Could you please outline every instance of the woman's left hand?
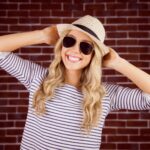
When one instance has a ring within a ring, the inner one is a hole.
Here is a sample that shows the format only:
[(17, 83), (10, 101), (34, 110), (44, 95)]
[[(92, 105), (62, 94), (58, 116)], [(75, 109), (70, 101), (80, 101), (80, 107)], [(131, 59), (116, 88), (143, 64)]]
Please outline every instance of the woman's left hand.
[(102, 64), (103, 62), (103, 67), (106, 67), (114, 69), (116, 63), (120, 63), (119, 62), (121, 58), (115, 50), (111, 48), (109, 48), (110, 52), (105, 56), (104, 55), (103, 60)]

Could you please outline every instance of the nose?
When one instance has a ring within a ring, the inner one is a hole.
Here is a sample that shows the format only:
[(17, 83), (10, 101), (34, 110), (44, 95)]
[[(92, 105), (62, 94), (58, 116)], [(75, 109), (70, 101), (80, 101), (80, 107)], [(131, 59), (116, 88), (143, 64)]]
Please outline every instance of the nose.
[(80, 43), (77, 42), (74, 44), (75, 45), (71, 47), (71, 50), (76, 53), (81, 53), (80, 50)]

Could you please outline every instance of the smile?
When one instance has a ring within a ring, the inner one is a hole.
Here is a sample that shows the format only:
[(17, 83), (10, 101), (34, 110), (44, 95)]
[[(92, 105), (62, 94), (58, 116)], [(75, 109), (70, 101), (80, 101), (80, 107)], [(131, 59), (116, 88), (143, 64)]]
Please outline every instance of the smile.
[(67, 59), (71, 62), (76, 63), (81, 61), (81, 58), (77, 57), (78, 56), (67, 55)]

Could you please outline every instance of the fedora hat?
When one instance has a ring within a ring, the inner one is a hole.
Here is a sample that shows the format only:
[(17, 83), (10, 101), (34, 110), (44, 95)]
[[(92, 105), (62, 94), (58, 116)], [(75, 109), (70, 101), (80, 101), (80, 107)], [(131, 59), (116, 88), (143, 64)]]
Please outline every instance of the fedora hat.
[(78, 30), (86, 34), (96, 43), (98, 47), (101, 52), (102, 56), (106, 55), (109, 51), (109, 48), (104, 44), (105, 36), (106, 35), (104, 27), (102, 23), (96, 18), (89, 15), (87, 15), (82, 17), (70, 24), (58, 24), (56, 25), (58, 32), (59, 36), (60, 36), (65, 32), (63, 31), (72, 30)]

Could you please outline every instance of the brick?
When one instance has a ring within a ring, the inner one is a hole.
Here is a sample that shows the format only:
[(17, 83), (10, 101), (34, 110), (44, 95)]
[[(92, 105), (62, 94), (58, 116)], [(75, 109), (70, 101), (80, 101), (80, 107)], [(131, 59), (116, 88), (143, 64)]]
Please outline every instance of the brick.
[(19, 107), (17, 108), (17, 112), (22, 113), (27, 113), (28, 107), (27, 106), (25, 107)]
[(21, 99), (17, 100), (16, 99), (14, 100), (8, 100), (8, 104), (11, 106), (12, 105), (18, 106), (17, 105), (21, 106), (22, 105), (28, 105), (28, 101), (29, 103), (28, 99), (23, 99), (19, 100)]
[(123, 150), (121, 149), (126, 150), (138, 150), (139, 147), (137, 143), (130, 143), (132, 144), (124, 143), (126, 144), (122, 143), (124, 144), (118, 143), (117, 145), (117, 149), (119, 150)]
[[(0, 114), (0, 120), (6, 120), (6, 114)], [(0, 131), (0, 133), (1, 133), (1, 132)]]
[(114, 40), (105, 40), (105, 44), (111, 46), (112, 45), (116, 45), (116, 41)]
[(73, 0), (73, 4), (88, 3), (93, 3), (95, 1), (93, 0)]
[(19, 91), (26, 90), (25, 86), (24, 86), (20, 84), (16, 85), (18, 84), (10, 84), (12, 85), (8, 85), (8, 90), (15, 90)]
[(57, 3), (59, 4), (42, 4), (41, 7), (43, 10), (48, 10), (46, 9), (51, 10), (61, 10), (61, 4)]
[(149, 62), (137, 61), (131, 61), (129, 62), (138, 67), (149, 67)]
[(120, 56), (128, 60), (139, 60), (139, 56), (135, 54), (120, 54)]
[(3, 24), (17, 24), (18, 22), (17, 16), (16, 18), (2, 18), (0, 17), (1, 26)]
[(53, 10), (51, 14), (56, 17), (56, 16), (61, 17), (63, 15), (65, 17), (71, 17), (71, 13), (68, 11), (63, 11), (57, 10), (59, 11), (55, 10), (54, 11)]
[(136, 10), (117, 10), (116, 12), (117, 16), (137, 16), (137, 14), (138, 14)]
[(108, 143), (110, 144), (106, 143), (102, 143), (101, 148), (103, 150), (107, 150), (111, 149), (109, 150), (116, 149), (116, 144)]
[(134, 33), (137, 29), (138, 31), (138, 25), (130, 25), (132, 24), (128, 25), (122, 25), (124, 24), (120, 25), (117, 25), (116, 30), (119, 31), (134, 31)]
[(150, 119), (150, 113), (146, 112), (144, 114), (144, 112), (140, 114), (141, 117), (139, 118), (144, 119)]
[(19, 3), (19, 10), (39, 10), (40, 9), (40, 5), (38, 4), (25, 4), (21, 3), (20, 5)]
[(120, 136), (110, 136), (107, 138), (108, 142), (112, 142), (110, 143), (115, 142), (127, 142), (128, 140), (128, 136), (124, 136), (122, 135)]
[(149, 142), (150, 136), (149, 134), (149, 136), (145, 136), (141, 135), (139, 136), (130, 136), (129, 139), (131, 142)]
[(131, 53), (150, 53), (150, 49), (146, 46), (142, 46), (138, 47), (134, 46), (135, 47), (128, 47), (128, 52)]
[(139, 119), (139, 114), (137, 113), (135, 114), (118, 114), (118, 119), (132, 119), (130, 120), (135, 119)]
[(29, 12), (29, 16), (34, 17), (39, 17), (37, 18), (41, 17), (50, 16), (50, 11), (48, 10), (41, 11), (39, 10), (34, 11), (36, 10), (32, 10)]
[(15, 127), (14, 126), (14, 121), (5, 121), (5, 122), (0, 120), (0, 128)]
[[(139, 16), (145, 16), (149, 17), (150, 11), (148, 10), (141, 10), (143, 11), (139, 11)], [(148, 5), (147, 4), (147, 6), (148, 6)]]
[(0, 10), (0, 18), (2, 15), (2, 17), (6, 16), (6, 11), (4, 11)]
[(82, 4), (74, 3), (76, 4), (72, 4), (68, 3), (70, 4), (64, 4), (63, 6), (63, 10), (83, 10), (83, 5)]
[(127, 4), (123, 3), (119, 3), (115, 4), (116, 3), (109, 4), (109, 2), (106, 6), (107, 9), (109, 10), (113, 9), (112, 10), (122, 9), (120, 10), (124, 9), (127, 9)]
[(0, 137), (0, 143), (12, 143), (16, 142), (16, 137)]
[(61, 23), (61, 19), (56, 17), (54, 18), (41, 18), (41, 23), (44, 24), (50, 24), (48, 25), (53, 24), (57, 24)]
[(0, 4), (0, 10), (17, 10), (18, 7), (17, 4)]
[[(11, 91), (7, 92), (0, 92), (1, 97), (8, 97), (6, 98), (11, 97), (18, 97), (18, 93), (14, 92), (9, 92)], [(5, 82), (6, 82), (6, 81), (5, 80)]]
[(7, 31), (8, 30), (8, 26), (4, 25), (0, 25), (0, 31), (5, 30)]
[(104, 9), (104, 4), (85, 4), (85, 9), (83, 10), (95, 10), (93, 11), (97, 10)]
[(25, 120), (23, 121), (17, 120), (15, 123), (15, 127), (20, 127), (24, 128), (25, 124)]
[(119, 127), (117, 126), (124, 127), (125, 127), (126, 124), (125, 121), (110, 121), (106, 120), (105, 125), (106, 126), (117, 127), (115, 126)]
[(15, 113), (16, 111), (16, 107), (12, 107), (6, 106), (4, 107), (0, 107), (0, 113)]
[(147, 46), (145, 45), (149, 46), (150, 42), (150, 40), (148, 39), (144, 39), (146, 40), (140, 39), (142, 40), (139, 40), (138, 44), (141, 45)]
[(150, 144), (148, 143), (143, 143), (145, 144), (140, 144), (140, 149), (143, 150), (149, 150), (150, 146)]
[(140, 60), (150, 60), (150, 54), (141, 54), (140, 56)]
[(26, 114), (18, 113), (16, 114), (8, 114), (8, 119), (11, 120), (15, 120), (26, 119)]
[(13, 31), (17, 32), (17, 31), (21, 32), (25, 31), (29, 31), (30, 30), (30, 26), (20, 25), (12, 25), (11, 27), (10, 25), (10, 30)]
[(140, 17), (136, 17), (134, 18), (128, 18), (128, 23), (140, 23), (138, 24), (142, 23), (141, 24), (150, 22), (148, 20), (148, 18), (143, 18), (145, 17), (139, 18)]
[(144, 30), (149, 30), (150, 29), (150, 25), (146, 25), (146, 24), (143, 25), (139, 24), (138, 27), (138, 29), (143, 31)]
[(140, 134), (143, 135), (150, 135), (150, 131), (148, 127), (147, 129), (140, 129)]
[(117, 133), (117, 129), (111, 128), (106, 128), (103, 130), (103, 134), (111, 135), (112, 134), (116, 134)]
[(9, 12), (8, 10), (7, 16), (10, 17), (17, 17), (15, 16), (20, 17), (28, 17), (29, 15), (28, 11), (18, 11), (14, 10), (12, 11), (11, 9)]
[(106, 18), (106, 23), (111, 24), (126, 24), (127, 22), (127, 18), (122, 18), (118, 17), (120, 18)]
[(138, 129), (127, 128), (126, 130), (126, 128), (120, 129), (118, 127), (117, 132), (117, 134), (126, 135), (130, 134), (131, 135), (138, 135), (139, 131)]
[(22, 135), (23, 131), (22, 129), (17, 129), (13, 128), (15, 129), (7, 129), (6, 134), (7, 136), (14, 135), (14, 136), (17, 135)]
[(133, 9), (131, 10), (135, 9), (139, 9), (138, 10), (142, 9), (146, 10), (147, 9), (148, 11), (149, 5), (148, 4), (144, 4), (143, 2), (143, 4), (139, 3), (128, 3), (128, 9)]
[(107, 36), (110, 38), (127, 38), (127, 33), (125, 32), (107, 32)]
[(108, 31), (112, 32), (112, 31), (116, 32), (117, 30), (117, 26), (115, 25), (106, 25), (104, 26), (107, 34)]
[(139, 42), (135, 39), (136, 40), (126, 39), (119, 40), (121, 39), (117, 40), (117, 45), (137, 45), (138, 43)]
[(98, 16), (104, 17), (103, 16), (107, 17), (108, 15), (108, 17), (111, 16), (115, 16), (116, 14), (116, 12), (112, 10), (106, 10), (108, 11), (102, 10), (93, 10), (95, 11), (95, 15)]
[(5, 150), (11, 150), (9, 149), (14, 150), (19, 150), (20, 149), (20, 145), (18, 144), (11, 144), (13, 145), (8, 144), (10, 145), (5, 145)]
[(71, 23), (76, 20), (73, 18), (62, 18), (62, 23)]
[[(24, 24), (22, 25), (27, 24), (39, 24), (40, 22), (40, 18), (19, 18), (19, 24)], [(26, 31), (27, 30), (31, 29), (27, 26), (18, 26), (18, 28), (21, 28), (21, 31), (23, 27)], [(11, 27), (11, 30), (13, 30), (13, 27)], [(14, 26), (14, 28), (15, 28), (15, 27)]]
[(148, 125), (147, 121), (140, 121), (136, 120), (138, 121), (128, 121), (127, 124), (128, 127), (136, 127), (134, 126), (139, 127), (147, 127), (147, 123)]
[(149, 38), (149, 33), (147, 32), (129, 32), (129, 38)]

